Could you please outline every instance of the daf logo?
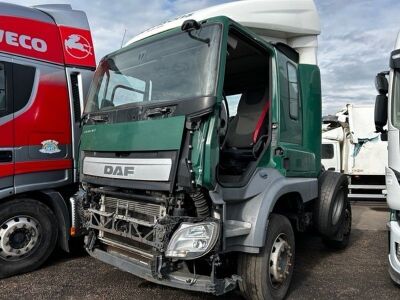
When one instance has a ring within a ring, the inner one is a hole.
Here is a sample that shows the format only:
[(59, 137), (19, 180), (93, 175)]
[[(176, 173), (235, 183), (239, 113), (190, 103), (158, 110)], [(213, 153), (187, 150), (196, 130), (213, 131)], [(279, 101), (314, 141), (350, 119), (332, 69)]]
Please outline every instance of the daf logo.
[(123, 176), (127, 176), (127, 177), (134, 174), (134, 167), (122, 166), (105, 165), (104, 168), (104, 174), (106, 175)]
[(72, 34), (68, 36), (68, 37), (64, 42), (65, 48), (68, 53), (68, 54), (77, 59), (83, 59), (87, 57), (92, 54), (92, 48), (89, 42), (86, 38), (81, 35), (77, 34)]

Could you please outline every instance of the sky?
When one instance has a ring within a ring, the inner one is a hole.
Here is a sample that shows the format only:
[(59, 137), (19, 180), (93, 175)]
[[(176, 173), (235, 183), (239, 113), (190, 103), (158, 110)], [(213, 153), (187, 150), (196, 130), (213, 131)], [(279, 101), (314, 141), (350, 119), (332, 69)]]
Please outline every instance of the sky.
[[(348, 103), (361, 104), (373, 104), (375, 99), (374, 76), (379, 72), (388, 69), (389, 55), (394, 45), (397, 33), (400, 29), (400, 19), (398, 15), (400, 11), (400, 0), (315, 0), (320, 14), (321, 22), (321, 34), (319, 38), (318, 62), (321, 72), (323, 103), (323, 114), (333, 114)], [(182, 14), (213, 5), (233, 1), (231, 0), (117, 0), (15, 0), (6, 2), (29, 6), (38, 4), (57, 3), (66, 3), (71, 4), (73, 8), (85, 11), (91, 27), (97, 61), (106, 54), (120, 48), (126, 30), (125, 42), (137, 34), (153, 26)]]

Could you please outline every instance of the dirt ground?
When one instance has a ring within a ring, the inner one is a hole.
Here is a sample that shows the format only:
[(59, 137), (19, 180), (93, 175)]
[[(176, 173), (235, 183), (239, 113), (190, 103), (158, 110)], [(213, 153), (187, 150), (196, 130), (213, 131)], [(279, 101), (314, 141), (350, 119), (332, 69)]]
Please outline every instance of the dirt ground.
[[(322, 244), (318, 236), (302, 235), (297, 237), (297, 251), (295, 272), (288, 299), (400, 299), (400, 289), (391, 282), (387, 270), (387, 233), (385, 227), (388, 217), (387, 211), (381, 206), (374, 207), (362, 205), (353, 205), (353, 230), (349, 249), (339, 252), (326, 249)], [(41, 270), (0, 281), (0, 299), (53, 299), (57, 298), (68, 299), (133, 299), (137, 300), (146, 299), (174, 299), (241, 299), (238, 293), (232, 293), (220, 298), (200, 293), (193, 293), (160, 286), (148, 282), (91, 258), (83, 254), (75, 255), (68, 255), (62, 252), (56, 252)]]

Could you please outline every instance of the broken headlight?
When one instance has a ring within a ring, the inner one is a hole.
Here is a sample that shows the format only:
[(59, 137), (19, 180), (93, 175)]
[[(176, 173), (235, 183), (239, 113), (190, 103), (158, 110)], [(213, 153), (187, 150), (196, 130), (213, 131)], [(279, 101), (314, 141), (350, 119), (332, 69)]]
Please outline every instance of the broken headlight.
[(211, 251), (217, 242), (219, 234), (219, 224), (212, 222), (206, 222), (193, 224), (183, 222), (173, 235), (169, 243), (166, 253), (166, 257), (185, 259), (193, 259), (201, 257)]

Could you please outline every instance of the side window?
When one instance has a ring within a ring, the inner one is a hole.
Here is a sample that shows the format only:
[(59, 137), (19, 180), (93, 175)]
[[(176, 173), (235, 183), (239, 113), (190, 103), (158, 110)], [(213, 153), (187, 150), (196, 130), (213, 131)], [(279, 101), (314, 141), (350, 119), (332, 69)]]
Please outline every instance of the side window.
[(35, 77), (36, 69), (35, 67), (18, 64), (13, 64), (13, 87), (14, 109), (15, 113), (20, 110), (26, 106), (31, 96), (34, 86), (34, 81)]
[(299, 116), (299, 100), (298, 81), (297, 70), (295, 66), (293, 64), (289, 63), (287, 64), (288, 76), (289, 100), (289, 114), (292, 119), (297, 120)]
[(239, 102), (242, 95), (243, 94), (233, 94), (235, 95), (230, 95), (226, 96), (227, 102), (228, 103), (229, 115), (231, 117), (236, 116)]
[(6, 86), (5, 71), (5, 67), (3, 63), (0, 63), (0, 117), (6, 114), (7, 109), (6, 100)]
[(321, 158), (324, 159), (330, 159), (334, 158), (334, 148), (332, 144), (322, 144), (321, 154)]

